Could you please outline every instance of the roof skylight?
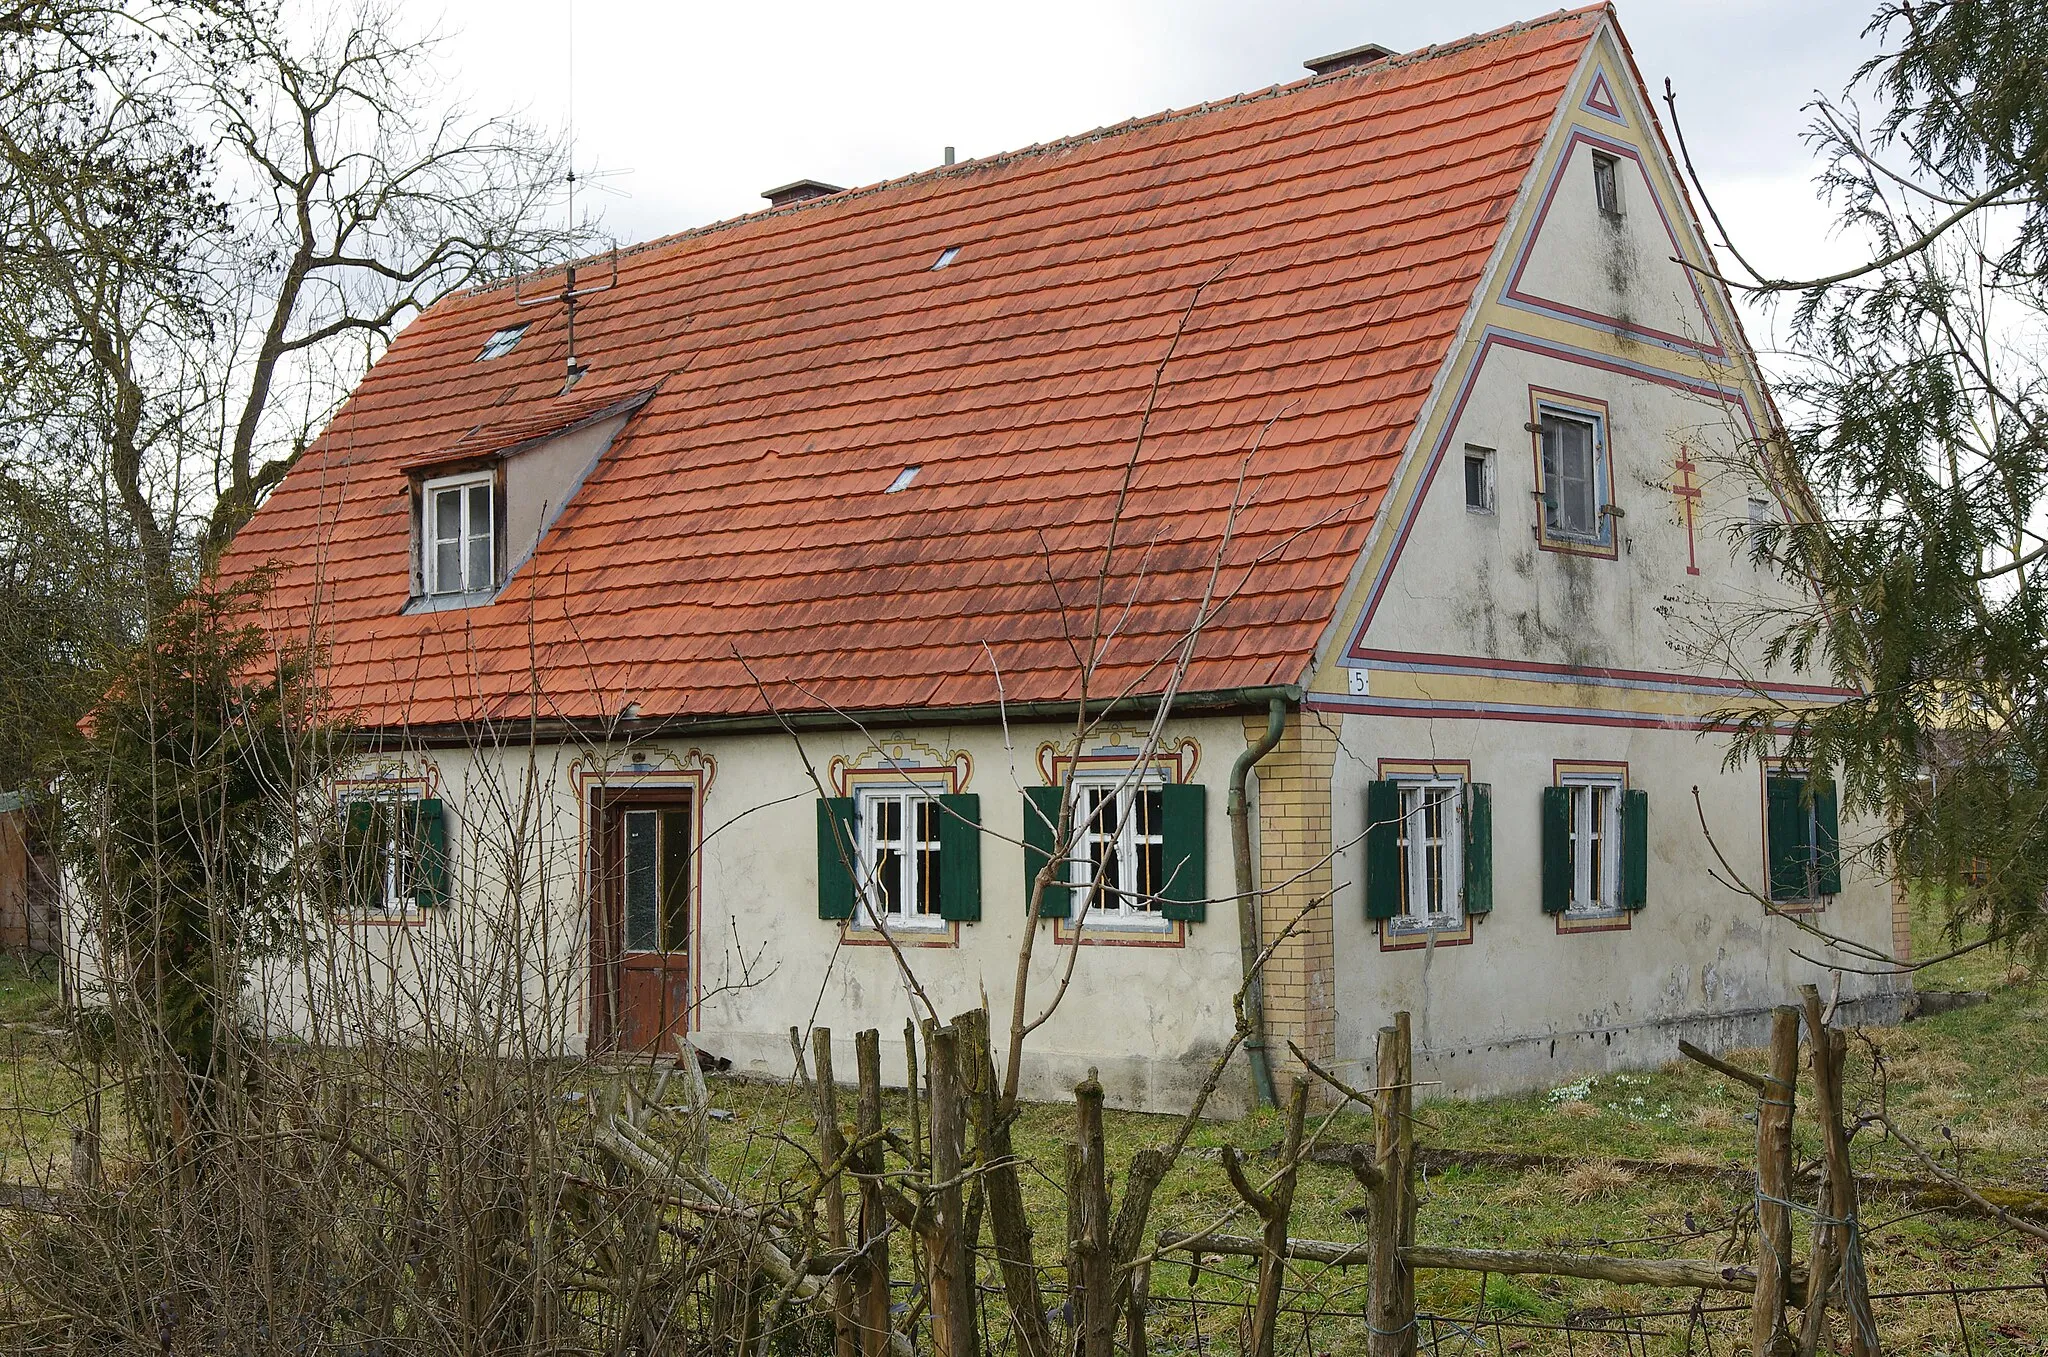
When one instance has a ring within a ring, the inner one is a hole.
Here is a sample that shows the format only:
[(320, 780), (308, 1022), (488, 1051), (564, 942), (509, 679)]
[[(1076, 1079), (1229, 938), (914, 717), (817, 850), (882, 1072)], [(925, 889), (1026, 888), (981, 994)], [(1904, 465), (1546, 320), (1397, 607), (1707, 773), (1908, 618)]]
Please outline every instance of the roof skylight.
[(886, 489), (884, 494), (891, 494), (899, 492), (907, 488), (912, 484), (920, 470), (922, 466), (914, 465), (903, 469)]
[(478, 356), (477, 361), (485, 361), (505, 356), (514, 349), (528, 327), (526, 323), (498, 330), (489, 337)]
[(960, 252), (960, 247), (948, 247), (942, 251), (936, 262), (931, 266), (932, 270), (942, 269), (954, 261)]

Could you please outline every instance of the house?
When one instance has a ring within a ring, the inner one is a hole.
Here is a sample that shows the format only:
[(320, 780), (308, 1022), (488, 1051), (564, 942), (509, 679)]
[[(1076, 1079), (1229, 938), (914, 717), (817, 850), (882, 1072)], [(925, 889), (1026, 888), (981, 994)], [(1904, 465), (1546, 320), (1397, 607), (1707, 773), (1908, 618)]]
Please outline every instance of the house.
[[(1025, 1048), (1024, 1090), (1054, 1096), (1092, 1065), (1125, 1106), (1180, 1107), (1231, 1034), (1248, 957), (1275, 943), (1251, 998), (1269, 1065), (1357, 1066), (1394, 1010), (1413, 1012), (1421, 1076), (1446, 1093), (1526, 1088), (1753, 1039), (1798, 982), (1834, 982), (1853, 1015), (1887, 1017), (1901, 981), (1843, 969), (1798, 924), (1885, 949), (1898, 929), (1891, 888), (1839, 849), (1857, 831), (1795, 767), (1728, 766), (1714, 715), (1765, 695), (1794, 706), (1842, 697), (1738, 651), (1710, 664), (1698, 639), (1724, 601), (1784, 597), (1730, 530), (1798, 502), (1744, 470), (1773, 415), (1734, 310), (1708, 274), (1700, 228), (1612, 8), (1595, 6), (1404, 55), (1369, 46), (1313, 63), (1309, 79), (853, 190), (804, 180), (758, 213), (438, 304), (408, 327), (229, 549), (224, 577), (274, 570), (266, 621), (281, 641), (318, 645), (330, 701), (357, 732), (336, 796), (351, 870), (341, 914), (268, 978), (281, 1021), (320, 1023), (352, 985), (433, 1011), (437, 985), (511, 985), (548, 1042), (571, 1052), (670, 1050), (683, 1035), (748, 1069), (787, 1074), (792, 1025), (900, 1032), (906, 1019), (989, 1003), (1006, 1030), (1027, 935), (1028, 1019), (1059, 1001)], [(514, 969), (475, 960), (485, 936), (529, 951)]]

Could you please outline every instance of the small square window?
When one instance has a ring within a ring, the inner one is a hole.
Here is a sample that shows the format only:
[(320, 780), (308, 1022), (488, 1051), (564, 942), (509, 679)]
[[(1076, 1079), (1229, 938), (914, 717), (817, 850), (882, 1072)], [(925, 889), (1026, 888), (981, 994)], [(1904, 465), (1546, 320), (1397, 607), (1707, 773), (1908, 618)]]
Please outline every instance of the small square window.
[(428, 481), (421, 489), (420, 574), (424, 594), (433, 597), (488, 594), (496, 589), (494, 477), (486, 473)]
[(1495, 513), (1495, 455), (1493, 449), (1466, 444), (1464, 451), (1464, 473), (1465, 505), (1469, 512), (1483, 514)]
[(1601, 213), (1607, 216), (1617, 218), (1622, 217), (1622, 208), (1617, 157), (1594, 151), (1592, 158), (1596, 202)]
[(1754, 526), (1760, 526), (1771, 522), (1773, 517), (1771, 502), (1767, 498), (1752, 495), (1748, 499), (1748, 522)]
[(503, 357), (514, 349), (527, 329), (526, 323), (497, 330), (489, 337), (478, 356), (477, 361), (485, 361)]

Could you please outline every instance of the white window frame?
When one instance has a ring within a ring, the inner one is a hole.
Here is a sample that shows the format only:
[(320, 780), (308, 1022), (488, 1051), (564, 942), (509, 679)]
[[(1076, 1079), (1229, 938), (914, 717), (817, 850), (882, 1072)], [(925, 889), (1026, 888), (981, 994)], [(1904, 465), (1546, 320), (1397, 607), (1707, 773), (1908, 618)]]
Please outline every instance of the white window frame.
[[(1069, 865), (1069, 885), (1082, 905), (1081, 924), (1084, 929), (1170, 933), (1175, 923), (1165, 916), (1158, 892), (1148, 895), (1139, 889), (1139, 873), (1143, 850), (1156, 844), (1164, 871), (1164, 775), (1156, 771), (1127, 770), (1077, 774), (1069, 778), (1073, 845)], [(1112, 884), (1116, 899), (1111, 905), (1098, 902), (1095, 849), (1111, 838), (1096, 831), (1091, 812), (1091, 796), (1105, 793), (1116, 796), (1114, 848), (1119, 880)], [(1140, 794), (1160, 795), (1159, 815), (1149, 834), (1140, 834), (1139, 817), (1133, 813)]]
[[(1401, 913), (1389, 921), (1396, 932), (1426, 933), (1460, 929), (1464, 924), (1463, 883), (1463, 843), (1466, 820), (1465, 778), (1453, 774), (1393, 776), (1401, 798), (1401, 817), (1396, 835), (1401, 865)], [(1449, 799), (1440, 833), (1434, 841), (1425, 831), (1427, 806), (1432, 799)], [(1431, 899), (1429, 861), (1432, 846), (1438, 851), (1437, 899)]]
[(1465, 464), (1477, 461), (1481, 464), (1480, 502), (1474, 503), (1471, 497), (1469, 484), (1465, 489), (1467, 513), (1490, 516), (1496, 513), (1497, 498), (1496, 477), (1497, 459), (1495, 449), (1467, 443), (1462, 451)]
[[(499, 491), (494, 470), (433, 478), (422, 483), (420, 497), (419, 558), (422, 595), (429, 600), (487, 597), (496, 591), (497, 550), (496, 527)], [(457, 541), (459, 577), (454, 588), (443, 588), (438, 569), (437, 496), (449, 492), (458, 492), (460, 508), (459, 533)], [(472, 489), (482, 485), (490, 490), (490, 513), (483, 534), (490, 547), (489, 579), (480, 582), (469, 579), (470, 549), (478, 536), (471, 521)]]
[(424, 799), (418, 789), (406, 787), (391, 789), (359, 789), (344, 793), (340, 802), (344, 825), (352, 805), (366, 803), (384, 805), (387, 809), (384, 840), (379, 847), (383, 868), (380, 900), (374, 904), (350, 904), (348, 914), (357, 918), (423, 918), (423, 912), (417, 900), (416, 883), (406, 879), (403, 828), (408, 818), (404, 811)]
[[(1569, 791), (1570, 856), (1572, 868), (1571, 896), (1565, 914), (1571, 918), (1601, 918), (1621, 916), (1621, 802), (1626, 783), (1620, 774), (1575, 773), (1562, 776), (1558, 783)], [(1606, 792), (1603, 805), (1597, 793)]]
[[(912, 933), (945, 931), (950, 925), (936, 907), (930, 914), (912, 909), (891, 913), (884, 906), (876, 864), (879, 852), (889, 846), (899, 852), (903, 876), (902, 904), (914, 906), (920, 895), (922, 865), (919, 850), (939, 851), (942, 836), (940, 798), (950, 790), (949, 785), (892, 782), (855, 788), (856, 835), (859, 851), (854, 928), (875, 932)], [(878, 805), (886, 800), (902, 803), (901, 836), (885, 842), (878, 838), (879, 820)], [(933, 806), (931, 839), (920, 839), (916, 833), (916, 805), (928, 802)], [(931, 898), (936, 906), (938, 898), (935, 882)]]
[[(1544, 540), (1577, 545), (1607, 547), (1612, 545), (1611, 519), (1608, 513), (1609, 494), (1605, 418), (1591, 411), (1545, 402), (1538, 402), (1538, 461), (1541, 478), (1538, 494)], [(1589, 470), (1592, 526), (1582, 533), (1565, 527), (1562, 498), (1557, 498), (1557, 521), (1552, 521), (1553, 492), (1561, 487), (1562, 476), (1554, 476), (1542, 445), (1546, 441), (1542, 426), (1546, 420), (1584, 425), (1590, 429)]]
[(506, 356), (516, 348), (529, 326), (529, 322), (516, 325), (504, 327), (492, 333), (486, 340), (475, 361), (481, 362), (490, 361)]

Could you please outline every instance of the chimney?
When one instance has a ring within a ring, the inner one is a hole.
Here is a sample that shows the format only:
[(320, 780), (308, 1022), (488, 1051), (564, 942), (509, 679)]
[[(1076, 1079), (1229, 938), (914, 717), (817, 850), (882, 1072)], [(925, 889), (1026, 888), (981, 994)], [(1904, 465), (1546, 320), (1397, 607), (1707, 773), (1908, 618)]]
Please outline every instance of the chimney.
[(784, 185), (764, 191), (762, 196), (768, 200), (774, 209), (843, 191), (842, 187), (811, 179), (801, 179)]
[(1392, 49), (1376, 43), (1369, 43), (1306, 61), (1303, 66), (1314, 74), (1320, 76), (1367, 65), (1397, 55)]

